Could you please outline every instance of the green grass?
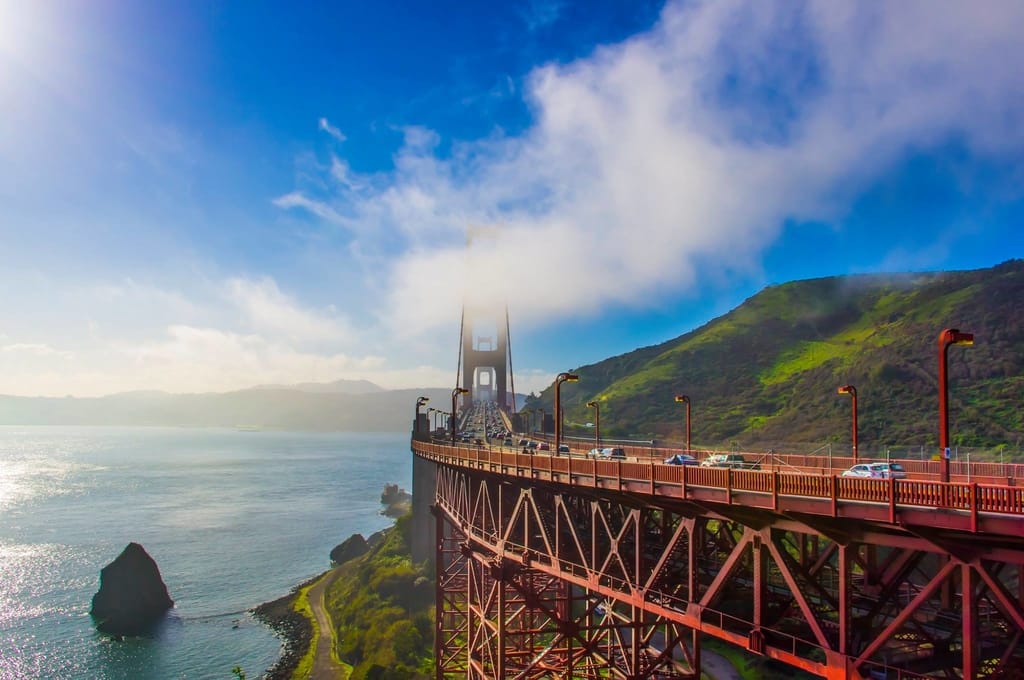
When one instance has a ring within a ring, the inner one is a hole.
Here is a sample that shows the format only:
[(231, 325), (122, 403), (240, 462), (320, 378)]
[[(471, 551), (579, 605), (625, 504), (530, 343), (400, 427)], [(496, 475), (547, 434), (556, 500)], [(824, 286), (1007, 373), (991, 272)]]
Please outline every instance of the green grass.
[(300, 589), (292, 605), (293, 610), (308, 619), (312, 627), (312, 638), (306, 653), (300, 661), (292, 675), (292, 680), (307, 680), (312, 670), (317, 650), (319, 634), (319, 627), (308, 601), (308, 592), (315, 582)]
[(892, 343), (892, 339), (879, 331), (879, 327), (871, 325), (847, 329), (827, 340), (799, 342), (793, 349), (786, 352), (778, 363), (760, 376), (760, 382), (767, 386), (787, 382), (799, 374), (806, 372), (830, 362), (834, 362), (839, 366), (849, 366), (869, 348), (876, 349)]
[[(790, 668), (779, 670), (770, 667), (767, 657), (756, 655), (736, 646), (717, 639), (702, 636), (701, 644), (703, 648), (722, 656), (732, 665), (743, 680), (801, 680), (805, 678), (809, 679), (814, 677), (798, 669)], [(704, 672), (701, 677), (709, 677)]]

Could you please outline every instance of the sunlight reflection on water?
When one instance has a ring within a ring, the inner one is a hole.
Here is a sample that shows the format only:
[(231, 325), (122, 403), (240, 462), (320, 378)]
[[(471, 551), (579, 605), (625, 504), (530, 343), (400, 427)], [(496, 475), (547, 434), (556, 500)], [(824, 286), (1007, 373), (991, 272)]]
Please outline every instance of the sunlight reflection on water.
[[(382, 484), (393, 481), (409, 488), (412, 467), (406, 434), (373, 435), (289, 433), (238, 434), (232, 431), (110, 428), (0, 428), (0, 680), (31, 678), (99, 678), (113, 680), (145, 678), (228, 678), (235, 663), (255, 678), (277, 658), (279, 641), (244, 611), (287, 592), (293, 585), (328, 567), (328, 550), (355, 531), (367, 534), (389, 523), (377, 514)], [(157, 562), (176, 606), (151, 637), (114, 642), (96, 632), (88, 612), (101, 567), (110, 562), (129, 541), (139, 541)]]

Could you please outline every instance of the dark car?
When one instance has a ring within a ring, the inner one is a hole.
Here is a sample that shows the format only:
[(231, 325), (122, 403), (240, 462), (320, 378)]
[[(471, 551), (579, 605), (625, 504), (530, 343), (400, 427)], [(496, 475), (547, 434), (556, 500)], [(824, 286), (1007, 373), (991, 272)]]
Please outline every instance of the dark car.
[(692, 456), (680, 453), (679, 454), (675, 454), (665, 459), (663, 463), (670, 465), (675, 465), (692, 466), (699, 465), (699, 461)]

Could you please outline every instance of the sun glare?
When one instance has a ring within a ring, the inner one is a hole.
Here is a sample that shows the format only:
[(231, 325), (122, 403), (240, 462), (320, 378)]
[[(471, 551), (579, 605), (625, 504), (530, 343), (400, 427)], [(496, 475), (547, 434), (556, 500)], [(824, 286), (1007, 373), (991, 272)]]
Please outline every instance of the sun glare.
[(0, 0), (0, 82), (11, 82), (23, 78), (26, 73), (38, 73), (57, 48), (59, 42), (56, 38), (55, 10), (42, 3), (24, 2), (17, 0)]

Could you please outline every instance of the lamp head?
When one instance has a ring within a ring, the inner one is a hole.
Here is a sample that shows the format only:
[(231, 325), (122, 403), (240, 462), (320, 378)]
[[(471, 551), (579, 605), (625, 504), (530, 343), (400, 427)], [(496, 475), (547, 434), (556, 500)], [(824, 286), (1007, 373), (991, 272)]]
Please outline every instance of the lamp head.
[(591, 401), (586, 404), (587, 407), (596, 408), (598, 407), (598, 402), (596, 401)]
[(424, 396), (420, 396), (417, 400), (417, 405), (421, 406), (428, 402), (429, 401), (429, 397)]
[(674, 401), (677, 402), (682, 403), (689, 402), (689, 397), (685, 395), (677, 395), (674, 397)]
[(955, 333), (953, 339), (953, 344), (958, 345), (974, 345), (974, 335), (969, 333)]
[(465, 388), (460, 388), (456, 387), (452, 392), (453, 396), (470, 393), (469, 392), (469, 390)]
[(971, 333), (964, 333), (955, 328), (952, 328), (943, 330), (940, 336), (940, 341), (947, 345), (974, 345), (974, 335)]
[(856, 390), (854, 386), (850, 385), (846, 385), (844, 386), (838, 387), (837, 392), (839, 394), (856, 394)]

